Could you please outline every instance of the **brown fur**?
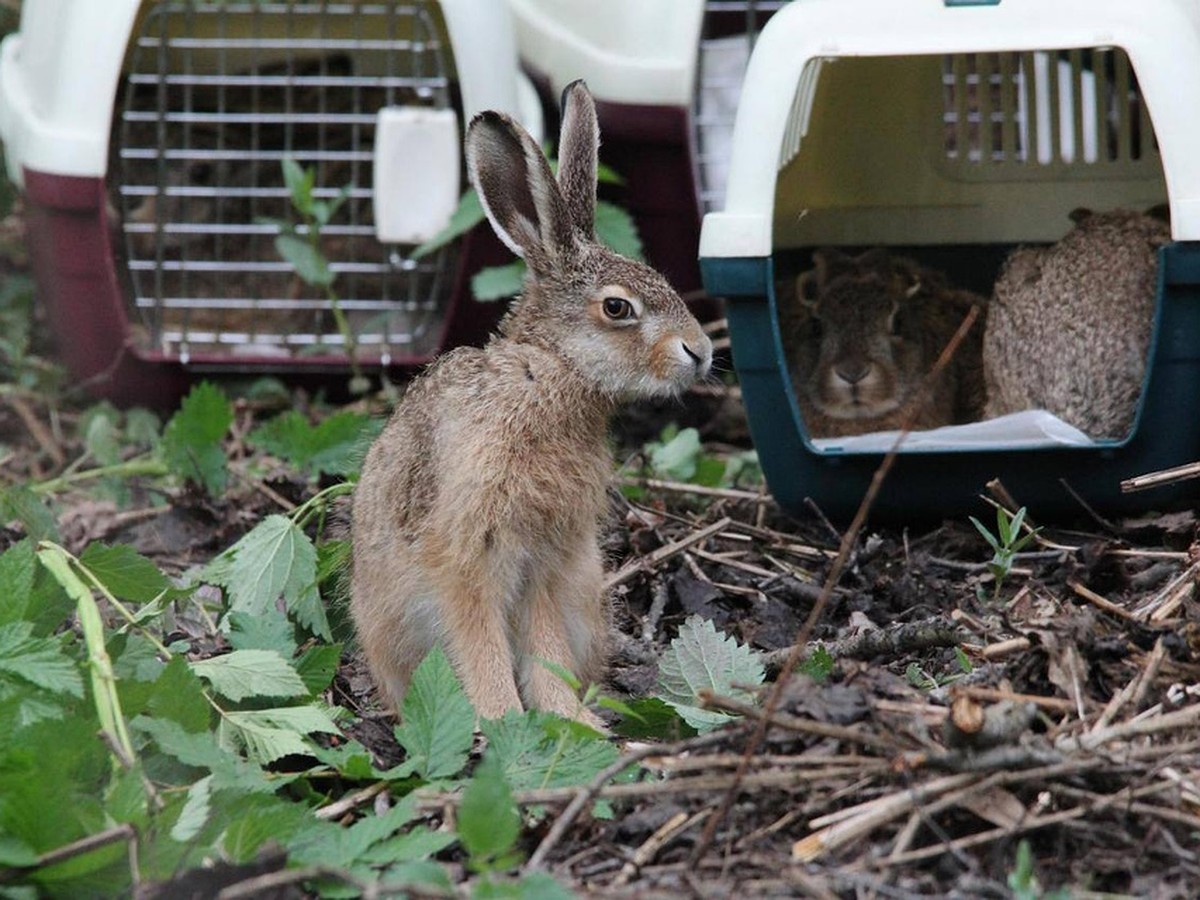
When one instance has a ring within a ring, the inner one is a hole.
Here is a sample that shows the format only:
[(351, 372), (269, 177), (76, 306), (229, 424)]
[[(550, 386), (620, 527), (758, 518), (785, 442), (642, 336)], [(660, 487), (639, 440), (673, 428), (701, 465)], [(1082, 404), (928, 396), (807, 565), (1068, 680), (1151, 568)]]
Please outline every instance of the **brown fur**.
[[(594, 105), (581, 82), (565, 92), (559, 182), (555, 182), (537, 145), (517, 124), (501, 114), (485, 113), (473, 120), (466, 137), (468, 168), (497, 234), (526, 259), (530, 271), (524, 293), (485, 349), (458, 349), (442, 357), (412, 386), (366, 458), (353, 509), (352, 612), (374, 677), (391, 702), (399, 706), (414, 668), (434, 644), (443, 645), (479, 715), (491, 718), (527, 706), (598, 723), (564, 682), (537, 661), (558, 663), (586, 683), (602, 676), (610, 623), (599, 540), (612, 464), (605, 436), (610, 415), (624, 398), (673, 395), (709, 370), (712, 345), (675, 292), (652, 269), (609, 252), (592, 240), (597, 138)], [(612, 319), (604, 314), (604, 298), (626, 298), (641, 313), (632, 319)]]
[[(942, 275), (877, 248), (854, 258), (833, 249), (814, 252), (815, 269), (796, 279), (794, 301), (783, 305), (781, 316), (794, 387), (807, 430), (812, 437), (839, 437), (900, 428), (906, 423), (926, 375), (972, 306), (985, 302), (970, 292), (950, 288)], [(980, 318), (919, 409), (913, 427), (920, 430), (977, 420), (983, 407), (983, 392), (980, 353), (983, 325)]]
[(998, 280), (983, 348), (983, 361), (988, 394), (987, 415), (991, 417), (1031, 408), (1044, 408), (1093, 437), (1122, 437), (1129, 432), (1142, 386), (1153, 320), (1157, 274), (1157, 248), (1169, 240), (1169, 229), (1162, 221), (1139, 213), (1121, 210), (1095, 214), (1080, 211), (1073, 216), (1078, 226), (1052, 247), (1019, 249), (1010, 256)]

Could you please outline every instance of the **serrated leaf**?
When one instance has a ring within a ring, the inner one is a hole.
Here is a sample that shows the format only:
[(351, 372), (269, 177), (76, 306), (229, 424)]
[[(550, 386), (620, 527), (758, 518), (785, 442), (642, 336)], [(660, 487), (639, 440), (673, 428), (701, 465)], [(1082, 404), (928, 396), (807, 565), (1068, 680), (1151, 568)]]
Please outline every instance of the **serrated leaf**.
[(272, 796), (255, 796), (241, 809), (222, 835), (221, 844), (230, 860), (235, 863), (246, 863), (255, 858), (261, 847), (270, 840), (286, 846), (293, 836), (313, 823), (310, 811), (302, 804), (284, 801)]
[(475, 300), (483, 302), (505, 299), (518, 295), (523, 291), (526, 268), (523, 261), (519, 260), (506, 265), (484, 268), (474, 275), (471, 281), (472, 294)]
[(236, 650), (251, 649), (274, 650), (286, 659), (292, 659), (297, 648), (294, 626), (282, 611), (270, 606), (257, 615), (253, 615), (240, 611), (232, 611), (228, 618), (229, 629), (227, 636), (231, 647)]
[(510, 788), (504, 777), (501, 765), (489, 749), (479, 764), (465, 790), (458, 811), (458, 832), (460, 840), (474, 863), (479, 864), (509, 853), (515, 845), (520, 829), (520, 817)]
[(275, 417), (254, 430), (246, 437), (249, 443), (283, 459), (312, 476), (323, 472), (333, 475), (345, 476), (359, 470), (367, 447), (384, 424), (361, 414), (348, 411), (340, 412), (328, 417), (314, 426), (301, 414), (293, 410)]
[(616, 746), (585, 726), (544, 712), (510, 710), (501, 719), (481, 721), (480, 728), (488, 740), (488, 751), (500, 764), (508, 784), (516, 790), (569, 786), (587, 783), (599, 772), (615, 761), (619, 752)]
[(168, 580), (153, 562), (126, 545), (109, 546), (92, 542), (81, 555), (80, 561), (112, 594), (121, 599), (137, 602), (149, 602), (171, 587)]
[(333, 679), (340, 661), (342, 644), (323, 644), (311, 647), (295, 660), (294, 668), (304, 683), (309, 695), (314, 696), (328, 688)]
[(210, 382), (202, 382), (191, 390), (166, 426), (163, 437), (163, 455), (169, 469), (177, 476), (203, 485), (210, 494), (216, 496), (224, 491), (227, 474), (227, 461), (221, 442), (233, 421), (233, 408), (222, 391)]
[(340, 731), (326, 713), (316, 707), (299, 706), (247, 711), (227, 711), (222, 718), (222, 736), (245, 748), (250, 756), (262, 764), (271, 764), (286, 755), (309, 755), (309, 746), (303, 738), (310, 733), (327, 733), (340, 735)]
[(316, 551), (310, 539), (289, 519), (280, 515), (270, 515), (232, 547), (233, 561), (228, 580), (231, 608), (255, 615), (260, 614), (282, 596), (289, 607), (303, 592), (312, 590), (316, 580)]
[(209, 819), (212, 787), (212, 776), (206, 776), (192, 785), (188, 790), (185, 804), (169, 833), (176, 842), (186, 842), (192, 840), (201, 830)]
[(765, 675), (760, 656), (716, 630), (712, 622), (694, 614), (685, 621), (678, 634), (660, 660), (657, 696), (675, 708), (688, 724), (702, 732), (718, 727), (733, 718), (725, 714), (701, 708), (697, 700), (698, 693), (703, 690), (752, 702), (753, 698), (749, 692), (733, 685), (757, 685), (762, 683)]
[(206, 770), (212, 774), (214, 790), (233, 789), (243, 793), (252, 792), (273, 792), (281, 786), (277, 781), (269, 783), (261, 769), (230, 753), (219, 745), (215, 733), (208, 731), (188, 733), (178, 723), (166, 719), (137, 716), (130, 722), (131, 728), (151, 737), (162, 753), (190, 767)]
[(32, 636), (32, 624), (25, 622), (15, 622), (0, 627), (0, 678), (22, 681), (52, 693), (83, 697), (84, 691), (83, 680), (76, 661), (64, 653), (61, 640), (56, 638), (38, 638)]
[(597, 240), (617, 253), (638, 260), (643, 260), (643, 245), (632, 217), (626, 210), (605, 201), (597, 201), (595, 212), (595, 235)]
[(475, 713), (460, 685), (449, 661), (440, 647), (435, 647), (416, 669), (402, 705), (402, 721), (395, 731), (396, 737), (414, 763), (417, 772), (427, 780), (452, 777), (462, 770), (472, 745)]
[(658, 697), (644, 697), (631, 700), (629, 705), (638, 718), (625, 718), (613, 730), (622, 737), (637, 740), (653, 739), (663, 741), (673, 741), (695, 735), (695, 729), (683, 721), (676, 709)]
[(335, 275), (324, 256), (305, 239), (291, 234), (280, 234), (275, 237), (275, 247), (280, 256), (292, 266), (300, 278), (308, 284), (326, 288), (333, 284)]
[(215, 691), (235, 702), (251, 697), (294, 697), (307, 695), (308, 691), (299, 675), (287, 660), (274, 651), (267, 650), (245, 649), (199, 661), (190, 662), (190, 667), (197, 676), (208, 681)]
[(25, 538), (8, 548), (0, 557), (0, 585), (4, 586), (0, 593), (0, 625), (6, 624), (24, 619), (30, 604), (34, 581), (36, 562), (33, 542), (29, 538)]

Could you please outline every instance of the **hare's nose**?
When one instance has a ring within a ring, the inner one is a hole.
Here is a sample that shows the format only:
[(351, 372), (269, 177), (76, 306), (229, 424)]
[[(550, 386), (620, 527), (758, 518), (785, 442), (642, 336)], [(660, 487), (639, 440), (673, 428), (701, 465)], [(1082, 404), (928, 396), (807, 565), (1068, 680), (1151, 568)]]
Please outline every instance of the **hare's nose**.
[(855, 363), (842, 363), (835, 368), (835, 374), (849, 385), (855, 385), (862, 381), (868, 376), (871, 367), (869, 363), (865, 362), (857, 362)]
[(687, 355), (692, 361), (701, 377), (706, 373), (711, 361), (711, 345), (707, 344), (702, 348), (705, 351), (703, 355), (696, 353), (687, 342), (680, 341), (682, 348)]

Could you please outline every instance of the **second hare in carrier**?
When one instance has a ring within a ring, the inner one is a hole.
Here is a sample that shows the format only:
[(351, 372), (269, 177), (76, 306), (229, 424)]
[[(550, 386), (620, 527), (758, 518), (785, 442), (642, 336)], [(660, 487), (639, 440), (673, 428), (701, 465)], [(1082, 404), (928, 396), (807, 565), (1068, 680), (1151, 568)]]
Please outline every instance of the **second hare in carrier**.
[(944, 276), (907, 258), (891, 256), (879, 247), (854, 257), (832, 248), (813, 253), (814, 269), (796, 278), (793, 298), (784, 297), (780, 315), (794, 388), (808, 433), (813, 437), (840, 437), (901, 428), (916, 402), (921, 402), (913, 428), (927, 429), (979, 419), (984, 400), (980, 353), (984, 316), (979, 317), (953, 359), (922, 399), (921, 387), (939, 355), (973, 305), (984, 308), (984, 300), (971, 292), (950, 288)]
[(711, 341), (665, 279), (647, 266), (615, 254), (593, 239), (599, 133), (593, 100), (581, 81), (565, 90), (557, 180), (537, 143), (515, 121), (497, 112), (481, 113), (469, 126), (465, 144), (469, 174), (494, 230), (529, 267), (524, 291), (485, 349), (459, 348), (440, 358), (409, 390), (366, 458), (353, 506), (352, 612), (366, 658), (382, 693), (399, 706), (415, 666), (436, 643), (444, 647), (479, 715), (494, 719), (509, 709), (538, 708), (598, 724), (565, 681), (541, 663), (558, 664), (585, 682), (602, 676), (609, 625), (598, 536), (608, 508), (607, 490), (613, 467), (606, 436), (610, 416), (625, 399), (674, 396), (709, 372)]

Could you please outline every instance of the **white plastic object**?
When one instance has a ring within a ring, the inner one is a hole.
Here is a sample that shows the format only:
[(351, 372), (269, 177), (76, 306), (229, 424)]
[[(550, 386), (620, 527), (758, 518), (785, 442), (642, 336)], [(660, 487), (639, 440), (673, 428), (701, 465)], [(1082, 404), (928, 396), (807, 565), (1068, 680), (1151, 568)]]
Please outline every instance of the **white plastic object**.
[(112, 110), (122, 62), (140, 0), (35, 0), (23, 4), (20, 30), (6, 37), (0, 50), (0, 136), (4, 141), (10, 179), (23, 184), (23, 165), (51, 174), (98, 177), (106, 172)]
[(382, 243), (419, 244), (432, 238), (446, 225), (456, 205), (460, 191), (460, 161), (458, 119), (454, 110), (435, 110), (419, 107), (385, 107), (378, 112), (375, 138), (373, 187), (376, 237)]
[(476, 0), (439, 0), (449, 34), (459, 78), (463, 109), (466, 122), (483, 110), (498, 110), (515, 116), (537, 141), (542, 141), (543, 129), (540, 104), (530, 104), (528, 92), (520, 90), (517, 51), (512, 18), (508, 4), (496, 1), (481, 3)]
[(704, 12), (704, 0), (508, 0), (513, 13), (520, 56), (536, 71), (547, 76), (556, 92), (578, 78), (585, 79), (593, 96), (602, 101), (632, 104), (690, 106), (695, 86), (697, 52)]
[(893, 0), (795, 0), (776, 13), (763, 28), (748, 66), (735, 126), (724, 210), (705, 215), (699, 248), (701, 258), (766, 257), (772, 253), (772, 222), (777, 172), (787, 143), (801, 141), (803, 122), (792, 122), (793, 109), (804, 102), (800, 81), (808, 63), (844, 57), (1035, 51), (1056, 47), (1122, 47), (1130, 57), (1145, 104), (1151, 113), (1167, 185), (1173, 237), (1177, 240), (1200, 240), (1200, 67), (1200, 5), (1193, 0), (1146, 0), (1133, 6), (1125, 0), (1002, 0), (997, 5), (948, 7), (939, 2), (897, 3)]

